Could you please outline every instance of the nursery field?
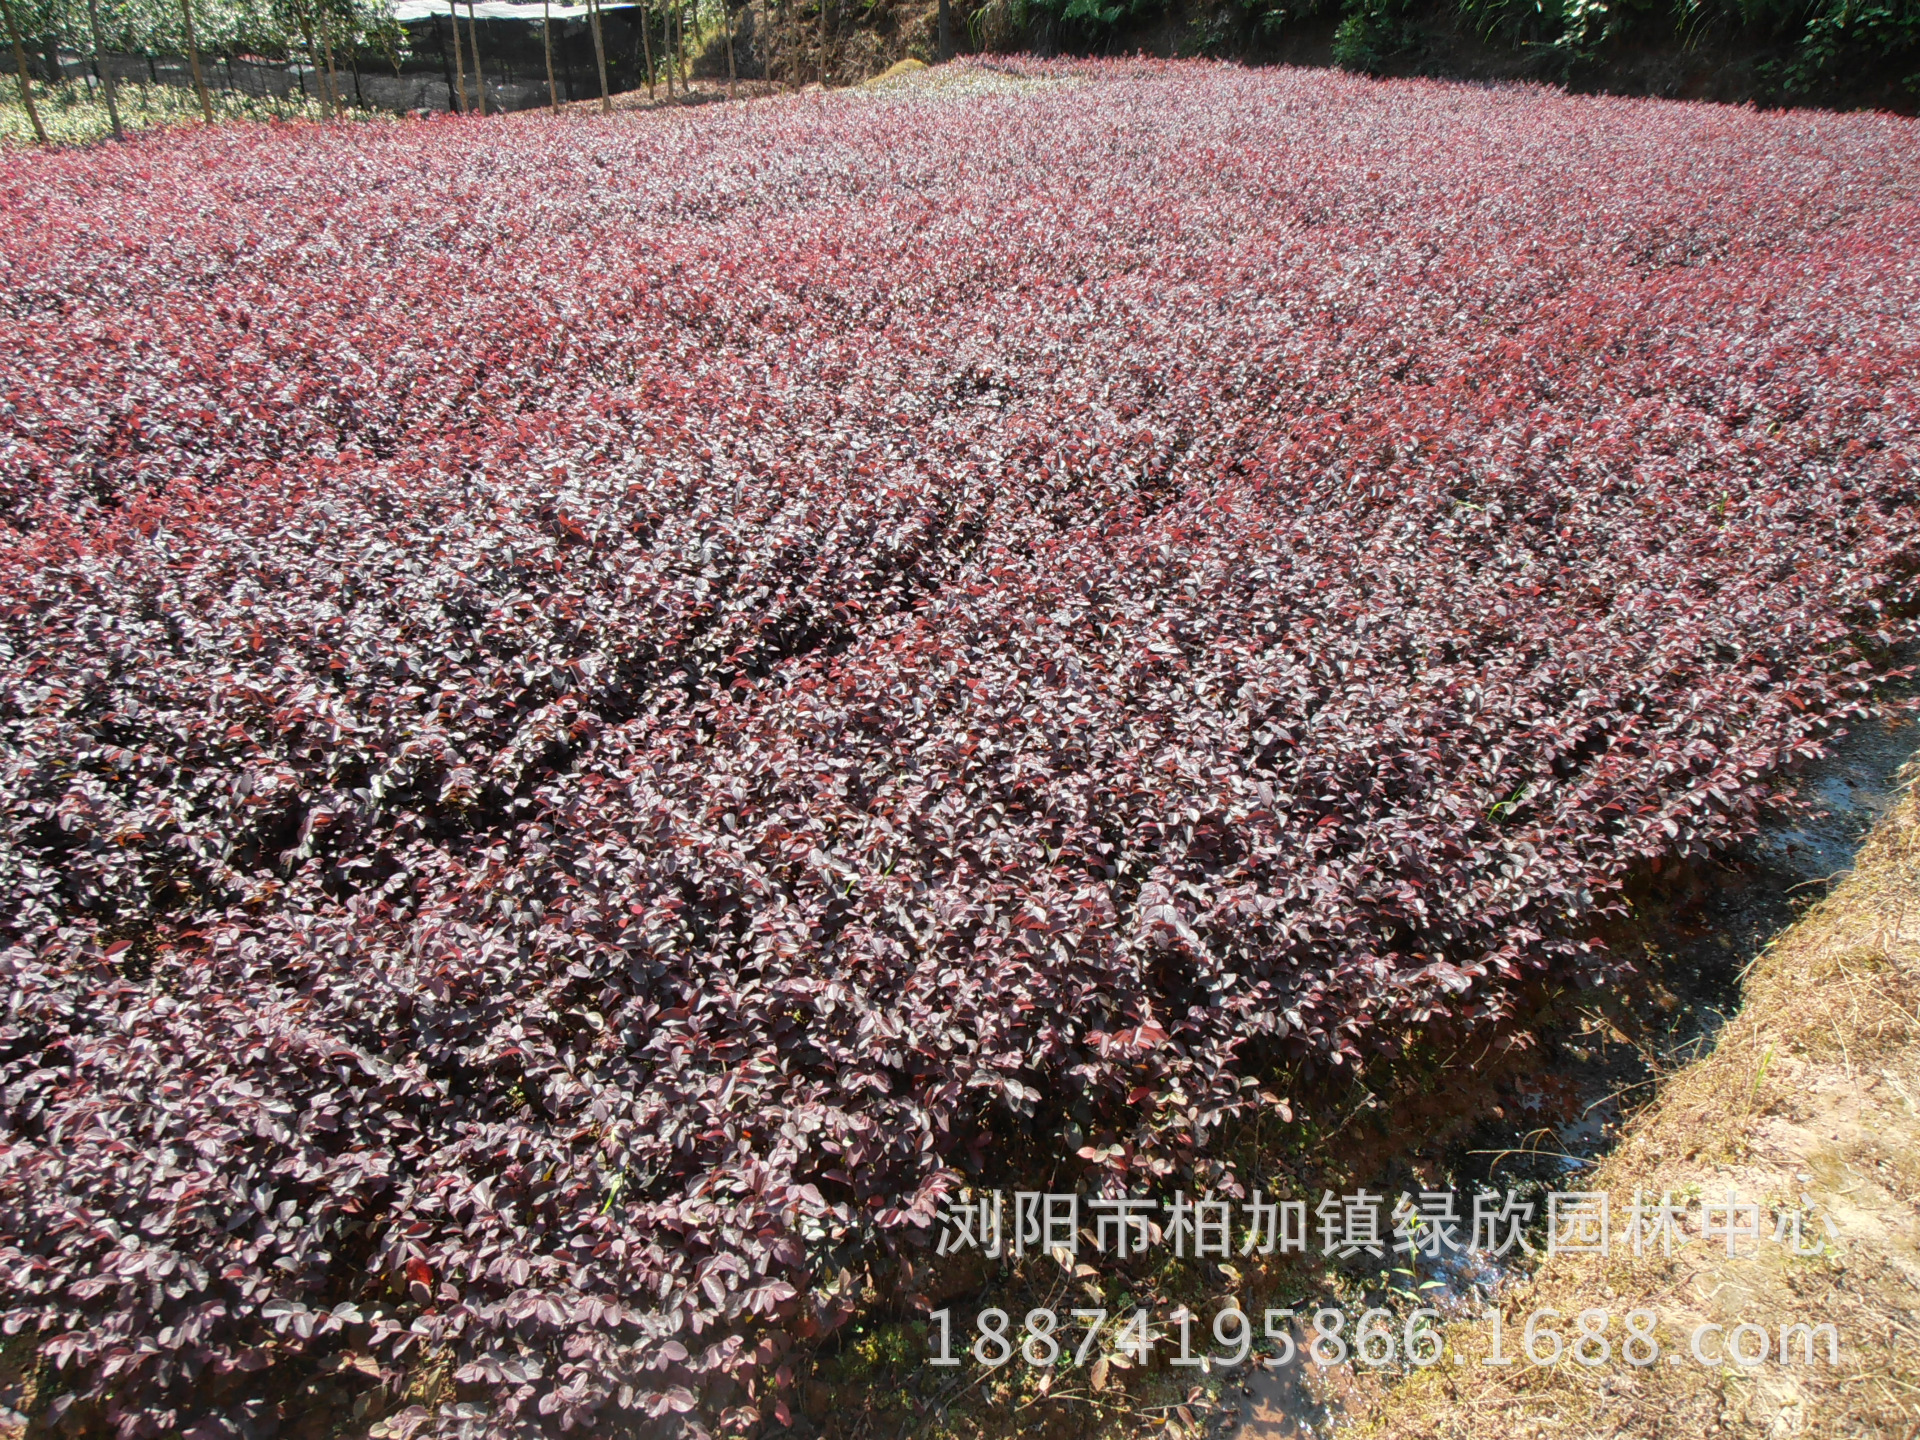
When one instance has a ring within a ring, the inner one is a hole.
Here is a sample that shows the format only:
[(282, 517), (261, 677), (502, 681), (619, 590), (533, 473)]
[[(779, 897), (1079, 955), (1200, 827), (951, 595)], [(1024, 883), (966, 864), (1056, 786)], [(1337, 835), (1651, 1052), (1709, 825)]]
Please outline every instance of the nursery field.
[(963, 1181), (1067, 1156), (1048, 1189), (1235, 1190), (1223, 1133), (1414, 1044), (1444, 1051), (1497, 1033), (1538, 978), (1607, 986), (1629, 961), (1600, 938), (1632, 876), (1738, 842), (1833, 728), (1868, 714), (1920, 616), (1920, 143), (1913, 120), (1705, 107), (1194, 64), (1018, 62), (943, 89), (824, 94), (666, 114), (180, 128), (113, 147), (0, 153), (0, 1306), (49, 1362), (49, 1417), (124, 1436), (268, 1434), (306, 1378), (393, 1398), (422, 1365), (445, 1366), (459, 1398), (390, 1434), (737, 1433), (791, 1413), (790, 1351), (849, 1316), (848, 1256), (924, 1249), (936, 1207)]

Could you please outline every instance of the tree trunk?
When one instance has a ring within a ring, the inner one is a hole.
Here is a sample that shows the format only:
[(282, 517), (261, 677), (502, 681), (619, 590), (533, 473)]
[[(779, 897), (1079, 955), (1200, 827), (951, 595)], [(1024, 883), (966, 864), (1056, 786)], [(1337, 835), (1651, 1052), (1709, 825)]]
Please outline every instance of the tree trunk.
[(42, 146), (50, 143), (39, 117), (31, 93), (31, 82), (24, 47), (10, 0), (0, 0), (0, 8), (4, 10), (15, 59), (17, 79), (24, 106), (29, 116), (36, 139)]
[(326, 67), (326, 87), (329, 105), (334, 117), (338, 119), (344, 110), (338, 82), (334, 51), (331, 38), (331, 17), (322, 14), (321, 39), (323, 55)]
[(650, 14), (644, 0), (640, 6), (640, 25), (647, 86), (650, 104), (656, 100), (656, 80), (654, 67), (651, 55), (650, 34)]
[[(323, 108), (329, 105), (318, 46), (307, 20), (303, 17), (301, 24), (308, 57), (309, 67), (315, 75), (319, 101)], [(303, 99), (307, 98), (304, 83), (304, 75), (301, 79)]]
[(734, 13), (730, 0), (722, 0), (725, 12), (728, 71), (728, 98), (730, 102), (736, 100), (735, 35)]
[(443, 74), (448, 93), (449, 112), (457, 109), (454, 98), (455, 94), (455, 84), (452, 60), (443, 34), (438, 26), (438, 17), (434, 16), (435, 38), (442, 52)]
[(557, 115), (559, 109), (554, 74), (551, 29), (550, 0), (543, 0), (543, 39), (550, 110)]
[(181, 8), (185, 29), (185, 38), (193, 81), (206, 124), (212, 125), (213, 117), (209, 95), (203, 82), (195, 37), (191, 0), (181, 0)]
[(666, 0), (661, 5), (663, 48), (662, 69), (666, 78), (667, 95), (670, 100), (676, 96), (675, 81), (672, 59), (672, 24), (671, 11)]
[(939, 0), (938, 17), (938, 59), (943, 62), (951, 59), (953, 54), (952, 35), (952, 14), (950, 0)]
[(102, 66), (100, 62), (103, 50), (97, 0), (87, 0), (96, 72), (100, 74), (114, 138), (118, 141), (124, 141), (125, 135), (117, 104), (116, 80), (111, 65)]
[(599, 6), (596, 0), (588, 0), (592, 37), (596, 59), (602, 104), (602, 113), (612, 113)]
[(477, 98), (478, 114), (483, 117), (487, 114), (483, 77), (478, 47), (477, 25), (473, 0), (468, 0), (470, 49), (474, 67)]
[(693, 93), (693, 86), (687, 85), (687, 13), (679, 0), (674, 0), (674, 38), (679, 41), (674, 48), (674, 61), (680, 65), (680, 95), (687, 96)]
[(455, 74), (456, 83), (455, 92), (455, 108), (457, 112), (464, 115), (467, 111), (465, 88), (463, 52), (458, 23), (457, 6), (456, 0), (448, 0), (453, 34)]

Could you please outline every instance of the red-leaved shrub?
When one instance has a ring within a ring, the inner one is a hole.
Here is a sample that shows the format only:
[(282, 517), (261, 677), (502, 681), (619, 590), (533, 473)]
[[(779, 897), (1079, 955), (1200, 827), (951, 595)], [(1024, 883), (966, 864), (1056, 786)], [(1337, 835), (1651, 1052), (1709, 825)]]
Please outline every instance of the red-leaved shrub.
[(392, 1370), (448, 1349), (462, 1396), (431, 1423), (493, 1436), (693, 1428), (778, 1405), (781, 1355), (844, 1317), (837, 1246), (920, 1244), (933, 1206), (995, 1136), (1087, 1147), (1090, 1185), (1234, 1184), (1209, 1144), (1261, 1080), (1496, 1025), (1529, 972), (1607, 980), (1595, 924), (1636, 866), (1738, 842), (1784, 772), (1865, 707), (1913, 629), (1919, 566), (1920, 152), (1914, 124), (1171, 64), (1027, 65), (1007, 94), (812, 97), (684, 114), (185, 130), (113, 148), (0, 157), (0, 715), (1, 1251), (9, 1330), (38, 1332), (68, 1414), (132, 1435), (271, 1433), (276, 1379), (355, 1354)]

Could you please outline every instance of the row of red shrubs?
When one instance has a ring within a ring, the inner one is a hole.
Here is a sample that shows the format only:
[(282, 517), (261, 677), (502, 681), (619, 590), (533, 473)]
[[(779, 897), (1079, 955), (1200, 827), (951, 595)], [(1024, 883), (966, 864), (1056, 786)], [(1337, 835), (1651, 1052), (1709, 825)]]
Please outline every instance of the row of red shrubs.
[(1528, 974), (1611, 976), (1594, 931), (1636, 866), (1737, 843), (1782, 773), (1868, 704), (1916, 614), (1920, 156), (1910, 121), (1734, 111), (1228, 68), (1030, 65), (1029, 90), (968, 100), (831, 97), (680, 115), (192, 132), (0, 162), (0, 491), (0, 897), (8, 1010), (0, 1037), (0, 1258), (10, 1331), (36, 1330), (57, 1376), (53, 1415), (127, 1435), (273, 1433), (294, 1375), (391, 1384), (427, 1351), (452, 1350), (462, 1401), (402, 1425), (501, 1435), (756, 1424), (783, 1415), (789, 1344), (838, 1323), (844, 1246), (917, 1244), (938, 1197), (1014, 1135), (1088, 1156), (1087, 1185), (1236, 1187), (1212, 1141), (1270, 1082), (1496, 1026)]

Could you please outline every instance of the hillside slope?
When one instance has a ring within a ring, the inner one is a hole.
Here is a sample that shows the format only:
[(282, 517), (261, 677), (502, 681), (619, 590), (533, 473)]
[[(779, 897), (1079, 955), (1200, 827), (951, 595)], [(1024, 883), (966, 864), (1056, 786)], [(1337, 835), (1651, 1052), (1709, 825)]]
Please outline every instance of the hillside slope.
[[(944, 54), (1039, 54), (1200, 56), (1262, 64), (1334, 65), (1370, 74), (1556, 84), (1578, 91), (1743, 103), (1887, 109), (1912, 114), (1920, 96), (1920, 2), (1895, 0), (1860, 6), (1839, 0), (1779, 0), (1755, 5), (1681, 0), (1548, 0), (1522, 7), (1499, 0), (985, 0), (956, 0), (949, 8), (946, 46), (941, 43), (939, 0), (881, 0), (865, 8), (798, 0), (743, 9), (736, 69), (792, 84), (857, 84), (906, 57), (934, 63)], [(726, 74), (725, 45), (715, 38), (699, 68), (714, 78)]]

